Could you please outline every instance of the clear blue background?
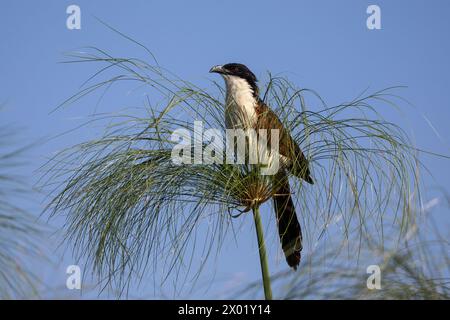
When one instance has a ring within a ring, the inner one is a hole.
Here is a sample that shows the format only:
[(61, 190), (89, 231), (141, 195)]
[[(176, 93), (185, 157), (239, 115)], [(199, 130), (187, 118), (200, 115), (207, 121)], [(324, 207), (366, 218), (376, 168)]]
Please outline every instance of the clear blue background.
[[(331, 104), (350, 100), (368, 87), (375, 90), (395, 85), (405, 85), (409, 87), (400, 94), (414, 104), (410, 107), (405, 105), (401, 112), (392, 114), (393, 119), (410, 133), (418, 147), (449, 155), (450, 117), (450, 36), (450, 1), (361, 1), (193, 1), (12, 1), (2, 0), (0, 6), (0, 102), (6, 102), (6, 107), (0, 114), (2, 124), (13, 124), (20, 129), (19, 140), (26, 144), (57, 135), (85, 122), (87, 117), (96, 107), (96, 99), (90, 98), (75, 106), (50, 114), (51, 110), (74, 92), (94, 71), (94, 66), (66, 65), (57, 62), (64, 60), (63, 52), (93, 45), (123, 56), (141, 55), (142, 51), (119, 37), (97, 21), (97, 17), (144, 44), (154, 53), (160, 64), (191, 82), (205, 84), (214, 77), (207, 72), (212, 65), (230, 62), (245, 62), (260, 78), (268, 71), (286, 74), (300, 86), (315, 89)], [(230, 288), (259, 278), (259, 267), (254, 232), (249, 224), (245, 224), (239, 239), (239, 246), (234, 242), (227, 243), (219, 257), (210, 265), (193, 294), (182, 292), (182, 297), (216, 298)], [(32, 185), (37, 181), (39, 167), (59, 149), (96, 136), (96, 128), (85, 128), (62, 138), (39, 144), (27, 153), (27, 164), (19, 171)], [(79, 263), (67, 253), (61, 258), (64, 247), (56, 250), (57, 236), (47, 241), (53, 263), (35, 267), (49, 287), (64, 287), (66, 265)], [(436, 179), (428, 177), (425, 181), (430, 190), (442, 186), (448, 191), (450, 178), (449, 161), (424, 155), (422, 159)], [(114, 111), (127, 106), (142, 105), (142, 97), (121, 91), (112, 91), (98, 108), (100, 112)], [(169, 283), (161, 289), (152, 285), (131, 288), (130, 297), (173, 297), (174, 291)], [(371, 4), (380, 5), (382, 15), (382, 30), (367, 30), (366, 25), (366, 7)], [(66, 29), (66, 7), (71, 4), (80, 5), (82, 14), (82, 30)], [(45, 196), (35, 193), (29, 209), (37, 215), (45, 206)], [(284, 258), (271, 259), (272, 272), (285, 269)], [(63, 296), (77, 298), (80, 294), (61, 289)], [(215, 272), (215, 283), (209, 291), (204, 290)], [(56, 220), (52, 224), (58, 229), (62, 221)]]

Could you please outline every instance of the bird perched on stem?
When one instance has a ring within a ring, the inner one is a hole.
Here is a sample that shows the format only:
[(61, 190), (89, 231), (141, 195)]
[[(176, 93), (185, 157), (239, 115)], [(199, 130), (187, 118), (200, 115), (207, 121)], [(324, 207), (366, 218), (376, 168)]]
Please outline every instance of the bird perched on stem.
[(291, 136), (278, 117), (259, 97), (256, 77), (245, 65), (237, 63), (231, 63), (210, 68), (210, 72), (219, 74), (224, 78), (226, 86), (225, 121), (227, 129), (255, 129), (256, 133), (261, 129), (267, 130), (267, 141), (271, 141), (270, 135), (273, 129), (278, 131), (278, 150), (274, 151), (271, 144), (267, 142), (269, 152), (277, 156), (280, 165), (277, 171), (273, 176), (272, 183), (275, 191), (273, 198), (281, 244), (288, 264), (292, 268), (296, 269), (300, 262), (302, 246), (302, 234), (300, 225), (298, 221), (292, 197), (288, 177), (288, 173), (304, 180), (310, 184), (314, 183), (311, 177), (308, 162), (298, 145)]

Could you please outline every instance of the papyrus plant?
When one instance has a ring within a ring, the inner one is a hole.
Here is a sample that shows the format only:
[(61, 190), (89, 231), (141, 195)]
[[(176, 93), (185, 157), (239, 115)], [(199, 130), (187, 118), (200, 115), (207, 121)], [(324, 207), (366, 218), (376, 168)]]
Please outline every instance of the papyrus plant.
[[(81, 98), (102, 89), (117, 90), (118, 84), (126, 83), (147, 92), (142, 109), (109, 116), (103, 135), (62, 151), (47, 164), (46, 183), (56, 184), (49, 209), (53, 215), (65, 214), (67, 236), (78, 256), (86, 259), (88, 265), (107, 283), (125, 288), (130, 280), (139, 280), (148, 268), (162, 267), (167, 275), (175, 272), (179, 281), (184, 278), (177, 275), (192, 272), (196, 278), (205, 264), (200, 264), (199, 270), (191, 270), (192, 247), (202, 251), (205, 258), (218, 251), (227, 232), (252, 209), (264, 215), (274, 215), (273, 210), (265, 202), (275, 193), (268, 179), (246, 165), (213, 164), (175, 165), (170, 157), (175, 142), (170, 138), (173, 131), (182, 128), (192, 133), (194, 121), (201, 121), (206, 128), (224, 129), (223, 91), (214, 83), (202, 88), (177, 77), (159, 66), (139, 59), (116, 57), (98, 48), (88, 48), (86, 52), (72, 53), (69, 63), (92, 64), (96, 72), (80, 91), (65, 101), (64, 105), (82, 102)], [(329, 106), (314, 91), (300, 88), (285, 78), (269, 76), (265, 83), (260, 84), (264, 99), (276, 112), (299, 144), (311, 163), (315, 185), (308, 188), (293, 180), (293, 193), (307, 241), (319, 237), (324, 227), (339, 215), (342, 235), (363, 235), (369, 229), (382, 228), (383, 217), (389, 215), (402, 233), (414, 219), (409, 208), (412, 201), (420, 201), (418, 194), (417, 159), (406, 135), (398, 126), (382, 117), (383, 110), (400, 101), (394, 94), (398, 89), (392, 88), (362, 95), (346, 103)], [(207, 231), (199, 242), (195, 232), (204, 220), (208, 220)]]
[(0, 129), (0, 299), (11, 299), (35, 297), (37, 293), (36, 288), (38, 281), (30, 264), (39, 255), (38, 242), (41, 238), (42, 228), (36, 223), (36, 219), (25, 210), (22, 202), (27, 198), (31, 189), (26, 186), (23, 176), (17, 175), (17, 168), (23, 164), (25, 147), (18, 147), (14, 144), (14, 140), (18, 140), (14, 133), (14, 128), (2, 123)]
[[(414, 208), (415, 212), (420, 213), (416, 223), (411, 224), (407, 233), (398, 238), (399, 230), (387, 222), (383, 241), (375, 240), (365, 236), (363, 242), (359, 243), (357, 238), (352, 237), (346, 240), (347, 244), (343, 247), (340, 241), (319, 245), (305, 257), (304, 267), (296, 273), (283, 271), (273, 275), (272, 280), (276, 295), (286, 299), (349, 299), (424, 300), (448, 300), (450, 296), (450, 265), (448, 233), (448, 225), (442, 222), (443, 218), (442, 214), (448, 212), (448, 207), (430, 209), (441, 201), (442, 197), (435, 197), (429, 201), (421, 208)], [(231, 293), (234, 297), (247, 298), (257, 296), (259, 291), (259, 281), (252, 284), (245, 284), (239, 291)], [(374, 287), (374, 280), (369, 278), (373, 273), (376, 267), (379, 278), (378, 287)], [(436, 223), (437, 213), (440, 213), (440, 224)], [(354, 258), (355, 252), (359, 252), (358, 259)]]

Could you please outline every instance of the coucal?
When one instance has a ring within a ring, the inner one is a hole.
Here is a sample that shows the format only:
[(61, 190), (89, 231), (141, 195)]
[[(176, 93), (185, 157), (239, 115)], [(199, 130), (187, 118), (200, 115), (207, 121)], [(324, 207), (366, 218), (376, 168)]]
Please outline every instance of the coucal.
[(291, 195), (288, 177), (289, 173), (310, 183), (314, 183), (310, 173), (308, 161), (297, 144), (277, 116), (260, 98), (256, 77), (245, 65), (237, 63), (231, 63), (220, 66), (215, 66), (209, 71), (220, 74), (224, 79), (226, 86), (225, 121), (227, 129), (255, 129), (256, 133), (260, 129), (266, 129), (269, 142), (271, 129), (278, 129), (279, 144), (278, 142), (279, 169), (272, 179), (275, 191), (273, 198), (280, 239), (288, 265), (296, 270), (301, 258), (302, 242), (302, 234)]

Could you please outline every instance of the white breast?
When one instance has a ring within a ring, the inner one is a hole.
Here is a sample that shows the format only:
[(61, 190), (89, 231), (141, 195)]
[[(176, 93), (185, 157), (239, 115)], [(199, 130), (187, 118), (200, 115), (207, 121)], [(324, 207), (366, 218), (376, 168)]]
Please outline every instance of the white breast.
[[(226, 99), (225, 120), (227, 129), (248, 129), (256, 127), (257, 115), (255, 109), (257, 102), (252, 89), (246, 80), (234, 76), (224, 75), (227, 88)], [(255, 150), (248, 150), (257, 156), (257, 162), (264, 164), (266, 167), (262, 169), (261, 174), (266, 175), (266, 174), (271, 175), (278, 171), (279, 161), (273, 161), (279, 159), (279, 154), (267, 149), (267, 144), (260, 141), (255, 141), (251, 143), (258, 148)], [(238, 149), (238, 153), (245, 152), (245, 149)], [(248, 139), (254, 138), (254, 136), (249, 135)], [(246, 158), (245, 153), (243, 159)]]
[(228, 75), (224, 75), (227, 88), (226, 99), (225, 120), (227, 129), (238, 128), (244, 129), (253, 127), (256, 121), (256, 115), (255, 108), (257, 101), (253, 95), (253, 91), (247, 81), (238, 77)]

